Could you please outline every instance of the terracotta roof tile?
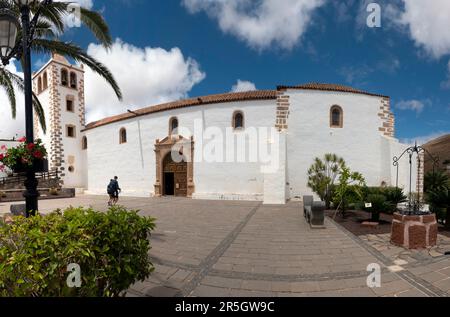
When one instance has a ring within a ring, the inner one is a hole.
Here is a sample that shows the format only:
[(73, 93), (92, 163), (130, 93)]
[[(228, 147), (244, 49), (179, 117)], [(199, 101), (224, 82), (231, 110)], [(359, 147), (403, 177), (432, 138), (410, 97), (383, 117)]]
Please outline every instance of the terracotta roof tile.
[(307, 83), (307, 84), (295, 86), (278, 86), (278, 90), (289, 89), (299, 89), (312, 90), (329, 91), (346, 92), (348, 93), (363, 94), (371, 96), (383, 97), (384, 98), (389, 98), (388, 96), (377, 94), (372, 93), (360, 90), (347, 86), (337, 84), (317, 83)]
[(136, 116), (136, 114), (140, 116), (149, 114), (187, 107), (209, 104), (243, 101), (277, 99), (277, 91), (273, 90), (260, 90), (258, 91), (250, 91), (246, 92), (230, 93), (211, 95), (187, 99), (153, 106), (133, 111), (135, 113), (126, 113), (106, 118), (90, 123), (86, 126), (85, 130), (89, 130), (94, 128), (132, 118)]

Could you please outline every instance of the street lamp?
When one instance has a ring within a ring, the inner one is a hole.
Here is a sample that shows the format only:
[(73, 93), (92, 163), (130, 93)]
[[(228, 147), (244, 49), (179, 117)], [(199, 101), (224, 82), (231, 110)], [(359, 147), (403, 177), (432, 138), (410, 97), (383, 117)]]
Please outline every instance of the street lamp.
[[(21, 25), (14, 11), (12, 11), (11, 4), (5, 5), (0, 10), (0, 56), (3, 66), (7, 65), (12, 58), (16, 58), (22, 61), (24, 76), (25, 113), (26, 121), (26, 139), (27, 143), (34, 143), (33, 120), (32, 85), (31, 60), (31, 46), (34, 39), (36, 26), (42, 7), (51, 4), (53, 0), (14, 0), (14, 2), (20, 9), (20, 17)], [(26, 174), (26, 178), (25, 185), (26, 189), (23, 195), (26, 201), (26, 217), (33, 216), (38, 209), (38, 200), (39, 194), (37, 190), (38, 181), (35, 176), (35, 171), (33, 167), (28, 167)], [(39, 5), (31, 20), (30, 18), (30, 5)], [(21, 41), (17, 41), (18, 30), (21, 26), (22, 33), (22, 37)]]

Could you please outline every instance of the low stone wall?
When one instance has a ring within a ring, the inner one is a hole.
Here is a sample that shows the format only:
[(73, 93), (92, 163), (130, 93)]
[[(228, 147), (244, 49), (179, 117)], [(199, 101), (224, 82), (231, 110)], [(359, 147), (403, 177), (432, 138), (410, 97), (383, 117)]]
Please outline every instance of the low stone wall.
[[(39, 190), (40, 195), (39, 200), (58, 199), (67, 198), (71, 198), (75, 197), (75, 189), (65, 189), (65, 188), (58, 190), (58, 195), (53, 195), (50, 193), (50, 189), (44, 188)], [(8, 190), (0, 192), (5, 195), (0, 195), (0, 202), (13, 202), (24, 201), (23, 194), (24, 190), (20, 189), (16, 189), (14, 190)]]
[(392, 227), (391, 242), (396, 245), (404, 247), (408, 249), (424, 249), (436, 246), (438, 233), (438, 223), (435, 215), (411, 216), (395, 213), (394, 215)]

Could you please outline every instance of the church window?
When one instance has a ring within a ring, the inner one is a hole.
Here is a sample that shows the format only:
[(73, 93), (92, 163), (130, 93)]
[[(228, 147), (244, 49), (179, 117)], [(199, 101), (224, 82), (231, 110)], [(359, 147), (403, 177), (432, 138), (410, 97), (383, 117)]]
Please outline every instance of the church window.
[(62, 85), (67, 87), (68, 85), (68, 71), (66, 69), (62, 69), (61, 72), (61, 83)]
[(125, 128), (121, 128), (120, 130), (119, 137), (119, 143), (122, 144), (127, 143), (127, 132)]
[(46, 90), (48, 87), (48, 76), (46, 70), (43, 75), (43, 90)]
[(38, 79), (38, 94), (42, 92), (42, 79), (40, 76)]
[(239, 129), (243, 129), (244, 127), (244, 116), (242, 112), (238, 111), (234, 113), (233, 118), (233, 128), (237, 130)]
[(69, 112), (74, 112), (74, 100), (71, 98), (67, 98), (66, 103), (66, 110)]
[(88, 144), (87, 137), (85, 136), (83, 136), (82, 141), (82, 150), (86, 150), (88, 148)]
[(179, 123), (177, 118), (173, 117), (175, 118), (171, 118), (169, 124), (169, 135), (176, 134), (178, 134)]
[(343, 128), (343, 111), (341, 107), (337, 106), (333, 106), (330, 111), (330, 126), (333, 128)]
[(74, 89), (78, 88), (77, 87), (77, 75), (73, 72), (71, 72), (70, 75), (70, 87)]
[(66, 136), (70, 138), (75, 138), (76, 136), (76, 130), (75, 126), (71, 125), (67, 125), (66, 128)]

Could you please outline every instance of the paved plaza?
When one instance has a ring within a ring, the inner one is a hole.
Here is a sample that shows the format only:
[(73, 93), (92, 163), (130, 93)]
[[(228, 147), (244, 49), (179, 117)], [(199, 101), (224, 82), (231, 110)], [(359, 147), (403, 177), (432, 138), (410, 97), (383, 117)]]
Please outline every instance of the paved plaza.
[[(151, 259), (157, 269), (147, 281), (135, 284), (129, 291), (128, 296), (210, 296), (229, 297), (238, 296), (261, 297), (292, 296), (356, 296), (361, 297), (390, 296), (407, 297), (448, 296), (450, 292), (450, 257), (444, 255), (445, 247), (450, 252), (450, 242), (441, 239), (441, 248), (434, 252), (412, 252), (399, 248), (387, 247), (386, 237), (357, 237), (327, 218), (326, 229), (311, 230), (302, 215), (300, 202), (292, 202), (284, 206), (267, 206), (257, 202), (229, 201), (204, 201), (179, 198), (123, 198), (120, 203), (127, 207), (140, 210), (142, 215), (156, 217), (158, 226), (152, 237)], [(44, 212), (69, 206), (91, 206), (99, 210), (106, 210), (107, 197), (91, 196), (82, 196), (72, 199), (43, 201), (39, 204)], [(378, 263), (382, 269), (382, 287), (372, 289), (367, 287), (367, 266), (372, 263)], [(0, 203), (0, 214), (9, 211), (9, 204)]]

